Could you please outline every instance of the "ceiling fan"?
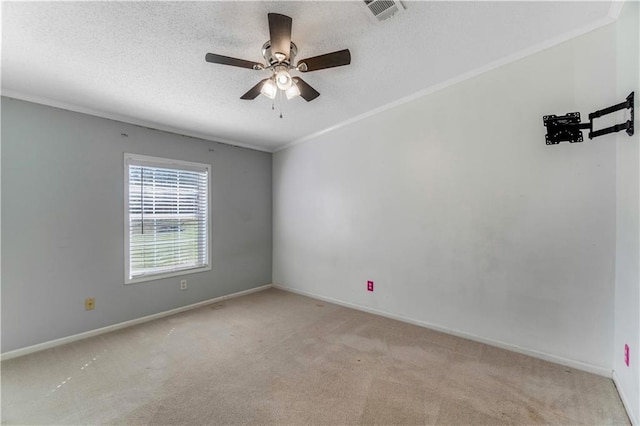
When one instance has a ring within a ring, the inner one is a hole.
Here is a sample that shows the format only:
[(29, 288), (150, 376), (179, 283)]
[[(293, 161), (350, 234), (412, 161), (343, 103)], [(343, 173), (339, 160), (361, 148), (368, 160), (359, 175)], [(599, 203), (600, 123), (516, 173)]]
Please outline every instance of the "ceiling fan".
[(242, 96), (242, 100), (254, 100), (260, 93), (271, 99), (275, 98), (279, 90), (283, 91), (289, 100), (299, 95), (308, 102), (318, 97), (321, 94), (299, 77), (291, 77), (291, 71), (307, 72), (347, 65), (351, 62), (350, 50), (346, 49), (304, 59), (298, 61), (294, 67), (293, 63), (297, 52), (297, 47), (291, 40), (292, 18), (281, 14), (273, 13), (268, 13), (270, 40), (264, 43), (262, 47), (262, 54), (266, 62), (265, 64), (235, 58), (211, 53), (207, 53), (205, 58), (207, 62), (258, 70), (268, 70), (273, 73), (270, 77), (262, 80)]

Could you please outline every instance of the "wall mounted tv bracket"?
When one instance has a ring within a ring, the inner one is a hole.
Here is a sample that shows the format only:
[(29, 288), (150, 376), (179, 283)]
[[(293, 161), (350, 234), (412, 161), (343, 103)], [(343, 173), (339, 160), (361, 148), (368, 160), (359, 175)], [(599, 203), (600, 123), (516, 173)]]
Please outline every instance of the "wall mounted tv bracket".
[[(589, 114), (589, 123), (580, 123), (580, 112), (569, 113), (563, 116), (550, 115), (542, 117), (544, 125), (547, 129), (546, 140), (546, 145), (554, 145), (564, 141), (572, 143), (583, 142), (583, 137), (581, 129), (589, 129), (589, 139), (608, 134), (625, 130), (629, 136), (634, 135), (634, 92), (631, 92), (624, 102), (618, 104)], [(626, 122), (602, 129), (593, 131), (593, 119), (618, 111), (623, 109), (630, 109), (630, 119)]]

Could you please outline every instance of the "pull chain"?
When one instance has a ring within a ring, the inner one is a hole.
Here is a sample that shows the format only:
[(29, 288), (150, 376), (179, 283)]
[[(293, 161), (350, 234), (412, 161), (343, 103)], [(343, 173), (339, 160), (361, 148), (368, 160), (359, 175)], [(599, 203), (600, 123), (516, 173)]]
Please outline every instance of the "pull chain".
[(283, 111), (282, 113), (283, 107), (283, 95), (282, 90), (277, 90), (276, 96), (272, 100), (272, 110), (275, 110), (275, 104), (278, 103), (279, 109), (279, 116), (282, 120), (283, 116)]

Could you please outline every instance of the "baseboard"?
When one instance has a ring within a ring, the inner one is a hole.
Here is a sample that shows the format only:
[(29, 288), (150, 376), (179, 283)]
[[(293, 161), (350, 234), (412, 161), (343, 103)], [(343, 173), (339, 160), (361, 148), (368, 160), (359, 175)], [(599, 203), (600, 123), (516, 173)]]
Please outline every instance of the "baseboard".
[(181, 307), (158, 313), (112, 325), (65, 337), (22, 348), (14, 350), (1, 354), (0, 358), (2, 361), (40, 351), (84, 339), (128, 327), (161, 318), (215, 303), (261, 291), (271, 288), (273, 284), (268, 284), (262, 286), (222, 296)]
[(640, 424), (632, 411), (630, 406), (629, 401), (626, 395), (623, 387), (621, 385), (614, 369), (612, 376), (613, 381), (627, 413), (632, 425), (639, 426)]
[(346, 307), (381, 316), (445, 333), (459, 337), (533, 357), (558, 364), (606, 377), (612, 379), (612, 370), (596, 366), (586, 363), (561, 357), (543, 352), (471, 334), (457, 330), (444, 327), (424, 321), (417, 320), (356, 304), (339, 300), (309, 292), (304, 291), (280, 285), (273, 284), (274, 288), (294, 293)]

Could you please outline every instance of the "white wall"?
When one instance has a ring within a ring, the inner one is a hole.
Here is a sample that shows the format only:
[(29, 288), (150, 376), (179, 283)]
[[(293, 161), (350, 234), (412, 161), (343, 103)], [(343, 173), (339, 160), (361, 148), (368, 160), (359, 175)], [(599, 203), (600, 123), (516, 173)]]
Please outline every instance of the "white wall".
[[(640, 208), (640, 125), (638, 103), (640, 83), (640, 41), (640, 8), (638, 2), (626, 2), (617, 24), (617, 92), (618, 102), (623, 101), (631, 91), (635, 91), (636, 118), (635, 122), (636, 130), (632, 138), (624, 132), (617, 134), (617, 225), (615, 303), (615, 339), (613, 357), (616, 382), (621, 395), (635, 424), (640, 423), (640, 358), (638, 354), (640, 350)], [(624, 344), (629, 344), (631, 357), (629, 368), (624, 364)], [(618, 113), (618, 122), (627, 121), (629, 116), (628, 112)]]
[[(611, 25), (419, 99), (337, 129), (274, 155), (274, 223), (273, 282), (300, 292), (333, 299), (438, 327), (536, 352), (541, 356), (608, 375), (612, 372), (616, 214), (616, 135), (580, 144), (545, 145), (542, 115), (580, 111), (583, 115), (616, 101), (615, 26)], [(375, 293), (364, 291), (368, 279), (376, 281)]]
[[(91, 330), (271, 283), (271, 210), (271, 154), (168, 133), (3, 97), (2, 102), (2, 352), (8, 351)], [(211, 207), (212, 271), (128, 285), (124, 285), (124, 152), (212, 164)], [(83, 309), (85, 297), (96, 297), (96, 309), (88, 312)], [(188, 291), (179, 291), (179, 280), (188, 279)]]

